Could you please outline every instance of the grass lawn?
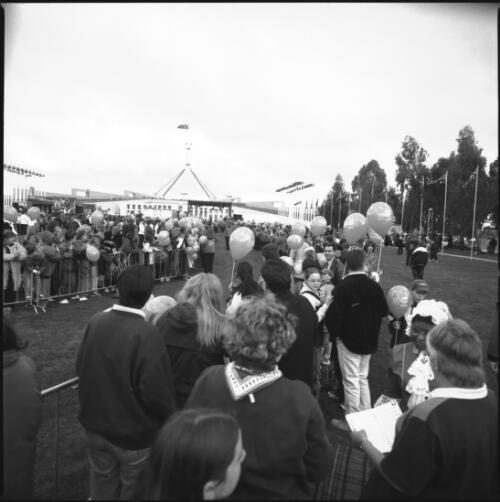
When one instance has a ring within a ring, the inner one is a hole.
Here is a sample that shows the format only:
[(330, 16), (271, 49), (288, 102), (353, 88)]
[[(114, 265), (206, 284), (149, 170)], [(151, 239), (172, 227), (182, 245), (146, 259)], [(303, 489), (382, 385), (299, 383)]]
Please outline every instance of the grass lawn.
[[(93, 314), (111, 306), (117, 300), (107, 296), (67, 305), (49, 304), (46, 313), (35, 314), (27, 307), (18, 307), (10, 314), (19, 333), (31, 341), (25, 353), (33, 358), (37, 366), (42, 390), (75, 377), (75, 361), (78, 348), (87, 322)], [(488, 338), (495, 313), (495, 303), (498, 298), (498, 267), (496, 255), (491, 261), (469, 260), (453, 256), (439, 256), (439, 262), (432, 262), (425, 268), (425, 278), (430, 286), (430, 297), (447, 303), (453, 316), (464, 319), (475, 329), (484, 341)], [(77, 420), (78, 402), (76, 389), (68, 389), (60, 393), (59, 402), (60, 414), (59, 437), (59, 498), (70, 499), (85, 499), (89, 496), (88, 487), (88, 470), (82, 432)], [(54, 445), (56, 396), (47, 396), (43, 402), (43, 422), (38, 443), (35, 493), (37, 498), (53, 498), (55, 449)], [(386, 293), (392, 286), (401, 284), (409, 286), (412, 280), (410, 269), (405, 266), (404, 256), (398, 256), (396, 248), (383, 248), (381, 263), (381, 285)], [(378, 352), (371, 358), (370, 383), (374, 401), (383, 390), (390, 356), (387, 323), (383, 322)], [(227, 292), (232, 268), (232, 259), (225, 247), (224, 234), (218, 234), (217, 251), (213, 270), (220, 278)], [(342, 416), (339, 406), (323, 394), (320, 399), (330, 436), (345, 440), (345, 435), (335, 433), (329, 425), (330, 418)], [(154, 294), (175, 296), (185, 282), (180, 279), (156, 284)], [(257, 278), (262, 263), (260, 252), (252, 251), (246, 258), (253, 266)], [(485, 364), (488, 386), (497, 392), (497, 379)]]

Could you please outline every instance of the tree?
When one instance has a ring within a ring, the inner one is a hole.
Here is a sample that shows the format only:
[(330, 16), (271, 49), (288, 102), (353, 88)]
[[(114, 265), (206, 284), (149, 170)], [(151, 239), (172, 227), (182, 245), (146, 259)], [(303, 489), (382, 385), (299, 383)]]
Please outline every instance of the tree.
[(466, 126), (459, 131), (457, 152), (450, 154), (449, 162), (447, 215), (449, 213), (452, 232), (461, 236), (471, 236), (475, 193), (476, 169), (478, 170), (478, 191), (475, 222), (477, 226), (483, 222), (491, 211), (491, 201), (488, 195), (490, 191), (488, 176), (485, 171), (486, 159), (482, 154), (482, 149), (478, 146), (471, 126)]
[(405, 220), (400, 222), (404, 230), (412, 230), (419, 224), (420, 214), (421, 197), (423, 192), (422, 182), (428, 173), (425, 163), (428, 156), (428, 152), (420, 146), (416, 139), (411, 136), (406, 136), (402, 144), (400, 152), (396, 155), (395, 160), (398, 167), (396, 174), (396, 182), (401, 192), (404, 203), (404, 210), (402, 216)]
[(372, 160), (367, 164), (362, 166), (352, 181), (352, 189), (354, 197), (354, 211), (365, 214), (372, 203), (379, 201), (385, 201), (385, 196), (387, 184), (386, 173), (379, 165), (376, 160)]
[(488, 173), (490, 180), (488, 184), (489, 190), (489, 200), (490, 212), (489, 217), (493, 224), (498, 227), (498, 158), (489, 165), (489, 173)]

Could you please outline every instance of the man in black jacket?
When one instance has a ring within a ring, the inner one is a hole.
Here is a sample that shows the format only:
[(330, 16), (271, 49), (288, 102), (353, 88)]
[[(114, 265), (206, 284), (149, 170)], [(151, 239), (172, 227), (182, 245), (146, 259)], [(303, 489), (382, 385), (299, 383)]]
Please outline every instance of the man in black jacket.
[[(334, 291), (334, 298), (323, 320), (331, 336), (332, 342), (336, 342), (343, 381), (345, 400), (344, 404), (346, 413), (351, 413), (371, 408), (371, 399), (368, 381), (369, 363), (371, 355), (376, 352), (382, 318), (388, 314), (388, 306), (383, 292), (379, 284), (369, 278), (365, 273), (363, 268), (365, 258), (364, 251), (360, 248), (351, 248), (347, 256), (347, 266), (350, 271), (339, 284)], [(346, 422), (333, 419), (332, 424), (343, 429), (348, 430)]]
[(159, 331), (145, 320), (145, 314), (141, 309), (151, 296), (154, 282), (150, 269), (140, 265), (133, 265), (124, 270), (117, 280), (119, 304), (93, 316), (86, 329), (77, 357), (76, 368), (79, 379), (80, 422), (85, 430), (90, 462), (90, 499), (131, 499), (140, 473), (148, 456), (154, 437), (165, 421), (176, 409), (173, 380), (169, 357)]
[(271, 258), (264, 263), (261, 273), (266, 285), (266, 289), (270, 290), (275, 296), (277, 301), (285, 305), (290, 313), (294, 314), (299, 319), (295, 328), (297, 337), (290, 349), (284, 354), (278, 363), (279, 368), (285, 377), (292, 380), (297, 379), (303, 381), (315, 392), (319, 391), (313, 386), (313, 347), (322, 345), (322, 334), (320, 339), (320, 335), (316, 313), (310, 302), (305, 298), (291, 292), (291, 281), (293, 270), (289, 265), (279, 258)]

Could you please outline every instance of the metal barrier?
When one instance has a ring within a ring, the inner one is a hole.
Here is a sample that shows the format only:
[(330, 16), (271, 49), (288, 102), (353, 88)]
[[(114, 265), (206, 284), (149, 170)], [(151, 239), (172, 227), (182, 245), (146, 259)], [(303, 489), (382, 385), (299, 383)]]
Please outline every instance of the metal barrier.
[[(141, 264), (151, 269), (155, 282), (169, 281), (174, 278), (186, 276), (194, 264), (183, 248), (170, 251), (155, 251), (151, 253), (145, 253), (140, 249), (128, 254), (117, 252), (101, 258), (102, 262), (91, 262), (87, 260), (72, 260), (73, 266), (69, 269), (63, 269), (63, 260), (59, 261), (54, 272), (50, 278), (43, 277), (40, 273), (23, 271), (21, 283), (16, 292), (16, 300), (2, 303), (4, 308), (23, 304), (32, 308), (37, 315), (39, 310), (44, 312), (49, 301), (68, 299), (78, 299), (82, 296), (89, 295), (99, 296), (99, 294), (114, 291), (116, 287), (116, 280), (120, 272), (129, 265)], [(21, 288), (25, 296), (24, 300), (19, 298)], [(55, 289), (57, 290), (57, 294), (50, 294)]]
[(78, 386), (78, 376), (55, 386), (41, 391), (42, 398), (55, 394), (56, 404), (55, 403), (56, 408), (55, 437), (54, 441), (55, 445), (54, 479), (54, 499), (56, 499), (58, 495), (59, 481), (59, 392), (69, 387), (76, 389)]

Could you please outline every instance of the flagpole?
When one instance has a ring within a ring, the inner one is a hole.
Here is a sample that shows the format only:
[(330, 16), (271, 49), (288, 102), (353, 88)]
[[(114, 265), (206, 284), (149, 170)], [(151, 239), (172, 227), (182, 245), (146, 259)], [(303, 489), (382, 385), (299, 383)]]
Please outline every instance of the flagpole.
[(338, 224), (338, 230), (340, 230), (340, 222), (341, 208), (342, 192), (339, 195), (339, 207)]
[(402, 205), (401, 224), (401, 228), (403, 234), (404, 232), (403, 222), (404, 220), (404, 210), (406, 195), (406, 191), (405, 182), (403, 185), (403, 200)]
[(419, 242), (421, 239), (422, 235), (422, 222), (423, 202), (423, 197), (424, 185), (424, 181), (425, 177), (423, 175), (422, 179), (421, 198), (420, 211), (419, 230)]
[(478, 168), (477, 166), (476, 173), (476, 178), (475, 195), (474, 199), (473, 220), (472, 227), (471, 248), (471, 261), (473, 256), (474, 240), (475, 221), (476, 211), (477, 194), (478, 188)]
[(362, 189), (360, 184), (359, 193), (359, 208), (358, 212), (362, 213), (361, 212), (361, 203)]
[(444, 200), (443, 221), (442, 242), (442, 246), (441, 255), (444, 255), (444, 250), (445, 230), (446, 212), (447, 192), (447, 179), (448, 171), (447, 169), (445, 176), (445, 193)]
[(333, 196), (334, 194), (332, 189), (331, 202), (331, 213), (330, 224), (333, 230)]

